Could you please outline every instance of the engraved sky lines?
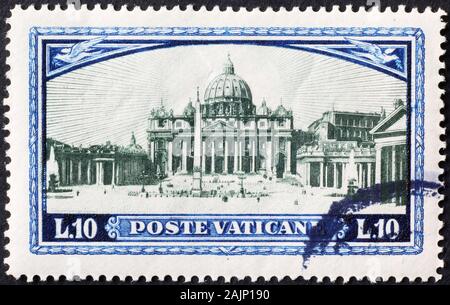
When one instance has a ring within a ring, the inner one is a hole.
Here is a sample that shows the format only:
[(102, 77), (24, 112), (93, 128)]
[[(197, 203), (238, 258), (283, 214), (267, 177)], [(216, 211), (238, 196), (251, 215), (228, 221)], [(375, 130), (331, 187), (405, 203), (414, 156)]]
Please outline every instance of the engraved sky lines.
[(393, 101), (397, 98), (406, 99), (406, 83), (383, 73), (349, 62), (321, 55), (295, 50), (272, 47), (233, 45), (216, 45), (212, 46), (188, 46), (133, 54), (90, 65), (55, 78), (47, 83), (47, 136), (74, 145), (102, 144), (108, 140), (115, 144), (124, 145), (128, 144), (133, 130), (140, 145), (146, 146), (147, 118), (152, 108), (160, 105), (162, 101), (167, 108), (172, 108), (175, 114), (180, 114), (189, 101), (196, 99), (196, 87), (200, 86), (200, 97), (203, 98), (204, 91), (210, 80), (222, 72), (222, 66), (229, 52), (234, 65), (236, 73), (247, 81), (252, 91), (254, 105), (259, 106), (264, 98), (273, 110), (279, 105), (281, 99), (284, 106), (292, 109), (294, 114), (294, 127), (304, 129), (324, 112), (332, 109), (345, 111), (378, 112), (383, 106), (388, 114), (393, 108)]

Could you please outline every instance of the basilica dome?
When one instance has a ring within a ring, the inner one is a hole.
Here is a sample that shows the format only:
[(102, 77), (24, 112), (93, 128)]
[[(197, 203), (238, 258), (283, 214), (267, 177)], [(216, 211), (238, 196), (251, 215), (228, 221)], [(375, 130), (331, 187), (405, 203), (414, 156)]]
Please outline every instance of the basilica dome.
[(254, 114), (255, 108), (252, 102), (252, 96), (250, 88), (246, 81), (237, 75), (235, 73), (234, 66), (229, 56), (228, 57), (224, 65), (223, 73), (215, 77), (208, 86), (205, 92), (203, 104), (207, 107), (203, 107), (207, 113), (213, 115), (247, 115)]

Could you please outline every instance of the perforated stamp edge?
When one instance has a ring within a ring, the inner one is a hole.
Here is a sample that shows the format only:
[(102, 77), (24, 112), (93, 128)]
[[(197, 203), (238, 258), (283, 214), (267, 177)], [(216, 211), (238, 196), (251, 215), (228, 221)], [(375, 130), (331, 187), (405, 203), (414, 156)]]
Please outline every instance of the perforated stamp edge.
[[(438, 137), (445, 132), (438, 124), (444, 119), (438, 110), (443, 106), (439, 96), (443, 93), (437, 85), (443, 80), (438, 71), (444, 67), (438, 58), (443, 52), (440, 46), (444, 39), (439, 32), (445, 26), (439, 19), (445, 13), (441, 11), (434, 13), (427, 9), (423, 14), (415, 10), (407, 13), (401, 8), (395, 13), (388, 10), (384, 12), (353, 12), (348, 8), (344, 13), (335, 9), (330, 12), (323, 10), (316, 12), (309, 9), (303, 12), (281, 10), (277, 12), (241, 11), (237, 12), (201, 9), (195, 12), (191, 7), (184, 11), (178, 9), (153, 11), (125, 10), (115, 11), (111, 6), (104, 10), (97, 7), (92, 11), (68, 9), (64, 11), (57, 8), (51, 12), (45, 6), (39, 10), (14, 8), (8, 22), (12, 26), (7, 36), (12, 40), (8, 47), (11, 56), (6, 60), (11, 69), (7, 75), (11, 82), (8, 91), (10, 95), (6, 102), (10, 108), (8, 129), (12, 131), (8, 138), (11, 148), (7, 153), (11, 160), (7, 167), (11, 175), (8, 180), (11, 187), (8, 194), (10, 201), (6, 209), (12, 214), (8, 221), (9, 229), (5, 234), (11, 241), (6, 247), (11, 255), (5, 260), (9, 267), (8, 273), (16, 277), (24, 274), (30, 279), (34, 274), (44, 278), (50, 275), (54, 277), (74, 273), (82, 279), (89, 275), (95, 278), (104, 275), (108, 279), (117, 276), (122, 279), (126, 276), (138, 277), (142, 275), (163, 277), (169, 275), (175, 278), (181, 275), (187, 278), (194, 276), (201, 278), (208, 276), (214, 279), (221, 275), (227, 280), (234, 276), (241, 278), (249, 275), (253, 280), (261, 276), (268, 278), (273, 276), (294, 278), (298, 276), (322, 278), (326, 276), (332, 279), (342, 277), (346, 280), (351, 277), (361, 278), (365, 276), (386, 278), (393, 276), (400, 279), (404, 277), (425, 279), (431, 276), (439, 277), (435, 270), (443, 264), (438, 258), (441, 222), (437, 218), (441, 212), (437, 199), (425, 198), (424, 252), (412, 257), (392, 256), (370, 257), (352, 257), (334, 256), (316, 257), (306, 270), (301, 268), (300, 257), (268, 256), (209, 257), (181, 256), (135, 257), (100, 255), (96, 257), (76, 256), (37, 256), (30, 253), (28, 245), (28, 225), (29, 219), (27, 193), (28, 174), (25, 168), (26, 163), (22, 157), (27, 138), (22, 132), (27, 130), (23, 114), (28, 113), (23, 78), (27, 71), (22, 48), (30, 26), (86, 26), (200, 26), (272, 26), (276, 27), (301, 26), (312, 27), (341, 26), (350, 27), (381, 26), (389, 27), (412, 26), (422, 28), (426, 38), (426, 72), (425, 91), (426, 107), (425, 124), (430, 127), (425, 139), (425, 169), (432, 175), (439, 175), (442, 171), (437, 164), (444, 159), (439, 154), (439, 149), (445, 147)], [(380, 266), (374, 272), (373, 265)]]

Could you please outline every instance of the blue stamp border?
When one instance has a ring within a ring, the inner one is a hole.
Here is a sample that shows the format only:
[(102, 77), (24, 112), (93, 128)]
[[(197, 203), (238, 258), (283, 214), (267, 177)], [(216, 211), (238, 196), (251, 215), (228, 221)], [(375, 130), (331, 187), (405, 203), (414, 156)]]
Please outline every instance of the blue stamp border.
[[(423, 190), (424, 168), (424, 106), (425, 38), (421, 29), (417, 28), (283, 28), (276, 27), (266, 28), (203, 28), (190, 27), (142, 28), (96, 28), (74, 27), (70, 28), (54, 27), (35, 27), (30, 29), (29, 38), (29, 190), (30, 212), (30, 251), (35, 254), (87, 254), (92, 255), (111, 254), (134, 255), (301, 255), (305, 253), (305, 245), (295, 246), (143, 246), (113, 245), (109, 246), (87, 245), (79, 246), (67, 245), (40, 245), (39, 240), (39, 220), (41, 211), (39, 207), (39, 140), (43, 140), (38, 129), (39, 115), (38, 102), (39, 98), (38, 61), (38, 39), (40, 35), (100, 35), (117, 36), (121, 35), (134, 36), (210, 36), (214, 37), (223, 36), (268, 36), (273, 37), (280, 36), (303, 37), (332, 36), (411, 37), (415, 38), (415, 101), (414, 176), (414, 224), (412, 229), (414, 233), (413, 245), (403, 246), (392, 246), (380, 245), (335, 247), (331, 245), (322, 248), (314, 255), (413, 255), (421, 253), (423, 249), (423, 229), (424, 211)], [(45, 112), (41, 119), (45, 124)], [(45, 179), (42, 185), (45, 190)]]

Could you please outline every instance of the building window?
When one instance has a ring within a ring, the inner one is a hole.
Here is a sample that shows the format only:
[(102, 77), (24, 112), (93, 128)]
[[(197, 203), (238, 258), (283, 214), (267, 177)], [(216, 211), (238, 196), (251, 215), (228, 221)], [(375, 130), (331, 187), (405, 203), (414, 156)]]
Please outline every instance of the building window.
[(265, 121), (260, 121), (259, 123), (259, 127), (264, 128), (265, 128)]
[(164, 127), (165, 123), (165, 120), (161, 119), (159, 119), (158, 122), (158, 127)]

